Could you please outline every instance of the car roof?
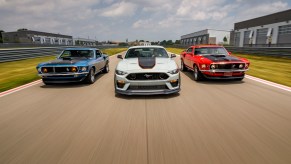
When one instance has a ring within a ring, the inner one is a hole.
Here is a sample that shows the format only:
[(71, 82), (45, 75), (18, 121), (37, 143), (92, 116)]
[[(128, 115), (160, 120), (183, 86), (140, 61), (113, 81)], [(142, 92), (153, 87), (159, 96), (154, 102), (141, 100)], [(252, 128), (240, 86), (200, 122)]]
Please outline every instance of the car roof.
[(80, 47), (74, 47), (72, 48), (65, 48), (65, 50), (98, 50), (100, 49), (94, 48)]
[(195, 48), (201, 48), (214, 47), (224, 47), (220, 45), (194, 45), (190, 47)]
[(165, 48), (163, 46), (151, 45), (149, 46), (135, 46), (129, 47), (129, 49), (138, 48)]

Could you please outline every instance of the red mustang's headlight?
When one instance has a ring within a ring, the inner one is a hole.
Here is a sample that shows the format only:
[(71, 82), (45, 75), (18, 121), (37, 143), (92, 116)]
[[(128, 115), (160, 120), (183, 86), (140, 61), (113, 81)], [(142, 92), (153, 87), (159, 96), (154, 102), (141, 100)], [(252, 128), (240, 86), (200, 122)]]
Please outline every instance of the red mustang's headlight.
[(250, 64), (245, 64), (245, 69), (248, 69), (249, 65)]

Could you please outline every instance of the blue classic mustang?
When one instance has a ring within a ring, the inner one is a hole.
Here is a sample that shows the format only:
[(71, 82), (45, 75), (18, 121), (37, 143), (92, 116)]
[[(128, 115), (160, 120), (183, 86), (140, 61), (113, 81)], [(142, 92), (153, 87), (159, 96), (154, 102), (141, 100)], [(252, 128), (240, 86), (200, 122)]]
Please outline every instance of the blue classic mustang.
[(36, 68), (38, 72), (38, 75), (42, 77), (42, 79), (45, 84), (56, 83), (79, 82), (84, 80), (92, 85), (95, 81), (95, 75), (100, 72), (106, 73), (109, 72), (109, 59), (108, 55), (102, 53), (99, 49), (93, 48), (66, 48), (57, 58), (56, 60), (51, 61), (38, 64)]

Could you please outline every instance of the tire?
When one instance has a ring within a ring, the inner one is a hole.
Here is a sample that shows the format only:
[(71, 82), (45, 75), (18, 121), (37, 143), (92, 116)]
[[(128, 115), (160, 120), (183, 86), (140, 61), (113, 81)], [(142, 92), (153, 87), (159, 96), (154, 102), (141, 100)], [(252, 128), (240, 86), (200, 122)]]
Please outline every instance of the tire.
[(197, 66), (198, 65), (194, 65), (193, 76), (195, 81), (199, 81), (203, 80), (203, 76), (201, 72), (199, 70)]
[(243, 77), (234, 79), (236, 81), (241, 81), (245, 78)]
[(183, 72), (187, 71), (187, 68), (186, 68), (184, 63), (181, 59), (181, 69)]
[(46, 81), (42, 79), (43, 83), (46, 85), (51, 85), (51, 83), (49, 83)]
[(94, 68), (91, 68), (85, 80), (86, 80), (87, 83), (92, 84), (95, 82), (95, 73)]
[(102, 73), (108, 73), (109, 71), (109, 64), (107, 62), (102, 71)]

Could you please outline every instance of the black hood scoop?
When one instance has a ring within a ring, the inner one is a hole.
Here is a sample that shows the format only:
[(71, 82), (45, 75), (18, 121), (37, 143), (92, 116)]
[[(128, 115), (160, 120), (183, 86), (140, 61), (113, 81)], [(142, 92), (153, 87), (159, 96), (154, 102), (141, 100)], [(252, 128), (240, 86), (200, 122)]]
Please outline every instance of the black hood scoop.
[(227, 55), (208, 55), (204, 56), (204, 57), (214, 62), (236, 62), (241, 61), (241, 60), (235, 57)]
[(139, 66), (144, 69), (150, 69), (154, 67), (156, 63), (156, 58), (154, 57), (139, 57), (138, 60)]

